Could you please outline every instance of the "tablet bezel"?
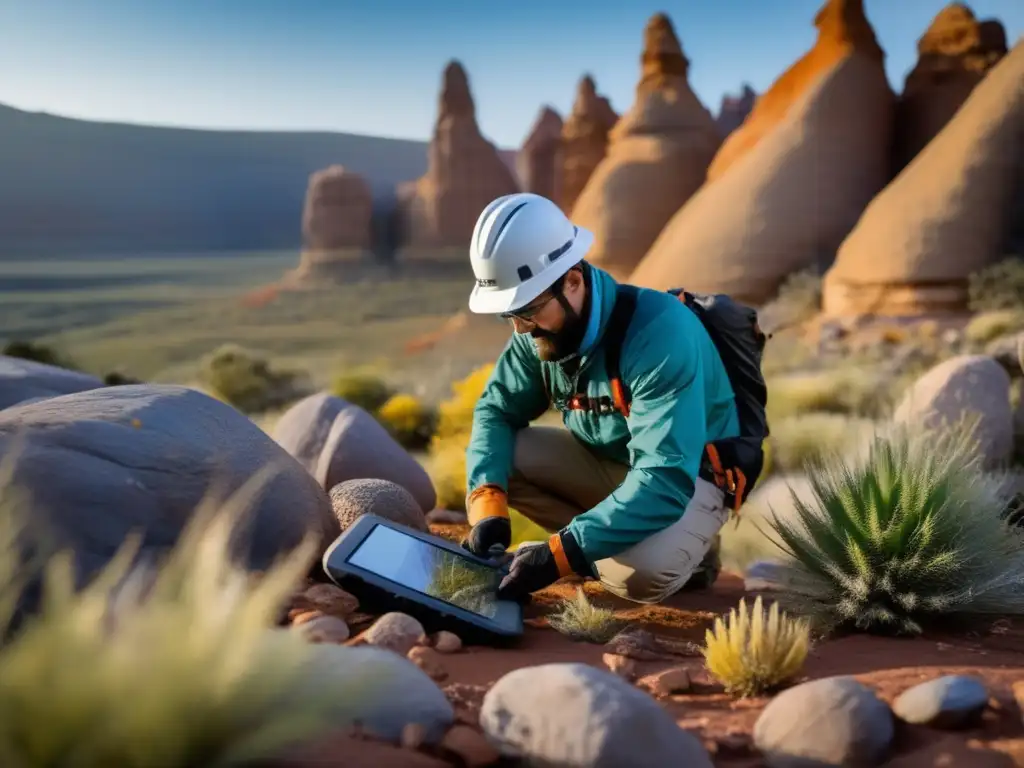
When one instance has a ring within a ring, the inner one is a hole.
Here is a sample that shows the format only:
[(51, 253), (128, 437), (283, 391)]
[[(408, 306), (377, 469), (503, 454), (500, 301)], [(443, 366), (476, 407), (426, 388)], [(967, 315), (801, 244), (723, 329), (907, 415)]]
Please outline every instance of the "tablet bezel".
[(438, 624), (444, 623), (444, 619), (449, 616), (462, 623), (468, 623), (486, 633), (506, 639), (519, 638), (524, 630), (522, 605), (514, 601), (502, 600), (514, 609), (515, 627), (508, 627), (482, 615), (406, 586), (349, 562), (348, 557), (352, 555), (378, 525), (392, 529), (464, 558), (468, 561), (499, 572), (504, 570), (492, 561), (478, 557), (454, 542), (375, 515), (362, 515), (326, 549), (322, 559), (322, 566), (326, 574), (343, 588), (350, 588), (345, 582), (356, 579), (401, 600), (423, 605), (437, 614)]

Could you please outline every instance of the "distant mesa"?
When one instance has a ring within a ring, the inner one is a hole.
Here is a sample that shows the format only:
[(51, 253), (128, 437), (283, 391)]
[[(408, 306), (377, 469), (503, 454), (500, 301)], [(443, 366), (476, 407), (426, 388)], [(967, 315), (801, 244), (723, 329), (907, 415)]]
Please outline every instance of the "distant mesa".
[(303, 250), (298, 275), (303, 278), (336, 276), (344, 277), (344, 264), (360, 258), (371, 245), (371, 221), (373, 210), (373, 201), (370, 186), (362, 176), (346, 169), (340, 165), (333, 165), (310, 175), (302, 220)]
[(968, 275), (1002, 258), (1015, 221), (1014, 204), (1020, 213), (1024, 179), (1024, 37), (979, 82), (952, 118), (903, 171), (873, 200), (839, 250), (836, 262), (826, 275), (823, 288), (823, 308), (827, 315), (865, 314), (902, 315), (966, 309)]
[(402, 248), (410, 249), (462, 248), (468, 246), (477, 217), (486, 204), (495, 198), (518, 191), (519, 185), (511, 170), (495, 146), (481, 135), (475, 116), (475, 106), (466, 72), (459, 62), (451, 60), (444, 70), (437, 119), (428, 151), (428, 166), (426, 174), (416, 181), (400, 185), (397, 192)]
[(689, 65), (669, 17), (656, 13), (644, 29), (641, 73), (633, 106), (611, 128), (607, 152), (587, 182), (572, 209), (573, 222), (594, 232), (595, 241), (587, 259), (624, 281), (650, 247), (668, 220), (704, 182), (706, 171), (722, 140), (713, 116), (692, 91), (687, 78)]
[(723, 291), (755, 304), (770, 300), (786, 276), (801, 269), (830, 262), (838, 247), (874, 195), (889, 179), (894, 98), (883, 67), (883, 56), (860, 0), (830, 0), (816, 15), (817, 42), (760, 97), (741, 127), (727, 137), (710, 166), (706, 184), (672, 217), (630, 278), (635, 284), (662, 289), (683, 286), (700, 291)]
[(918, 61), (907, 77), (897, 105), (894, 171), (902, 170), (949, 121), (989, 70), (1007, 54), (1006, 32), (1001, 22), (994, 20), (979, 21), (968, 6), (954, 2), (941, 11), (918, 42)]
[(551, 200), (558, 200), (560, 179), (562, 117), (549, 106), (543, 106), (517, 156), (518, 174), (523, 191), (531, 192), (545, 197)]
[(594, 79), (588, 74), (579, 81), (575, 100), (570, 114), (564, 123), (562, 133), (561, 179), (558, 202), (563, 211), (567, 214), (571, 212), (579, 195), (597, 166), (606, 155), (609, 131), (619, 118), (607, 98), (600, 96), (597, 92)]
[(749, 84), (744, 84), (739, 96), (725, 95), (722, 99), (716, 120), (720, 133), (724, 138), (740, 127), (752, 110), (757, 98), (757, 94)]

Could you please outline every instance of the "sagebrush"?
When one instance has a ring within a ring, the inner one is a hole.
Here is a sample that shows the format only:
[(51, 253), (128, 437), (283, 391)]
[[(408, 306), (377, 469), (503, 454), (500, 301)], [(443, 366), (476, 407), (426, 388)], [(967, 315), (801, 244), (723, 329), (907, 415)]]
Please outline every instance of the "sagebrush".
[(926, 625), (946, 619), (994, 618), (1024, 614), (1024, 532), (1009, 526), (1002, 515), (1010, 502), (1010, 486), (1003, 478), (983, 472), (975, 435), (976, 420), (963, 419), (936, 431), (897, 426), (876, 434), (865, 451), (832, 456), (818, 464), (808, 480), (811, 492), (802, 498), (793, 493), (794, 515), (787, 520), (772, 512), (768, 533), (789, 557), (779, 565), (779, 598), (787, 609), (809, 616), (824, 629), (847, 629), (891, 633), (921, 633)]
[[(176, 548), (157, 565), (140, 566), (134, 559), (136, 540), (130, 541), (99, 576), (83, 587), (75, 586), (72, 557), (64, 551), (51, 555), (37, 573), (43, 577), (44, 599), (0, 648), (0, 763), (8, 768), (63, 768), (240, 766), (281, 756), (287, 749), (355, 720), (360, 700), (372, 694), (371, 680), (359, 679), (349, 687), (321, 685), (327, 659), (297, 634), (273, 628), (279, 612), (308, 569), (314, 549), (309, 541), (258, 578), (232, 563), (232, 543), (240, 513), (258, 480), (222, 507), (200, 509)], [(0, 572), (0, 627), (8, 626), (27, 579), (19, 542), (25, 542), (28, 497), (7, 486), (0, 492)]]
[(612, 610), (595, 606), (588, 598), (582, 587), (578, 587), (574, 597), (562, 602), (557, 612), (548, 617), (548, 623), (557, 631), (575, 640), (599, 644), (606, 643), (624, 627), (625, 623)]
[(713, 678), (722, 684), (726, 692), (743, 697), (760, 695), (772, 691), (793, 680), (802, 668), (811, 646), (810, 627), (806, 621), (787, 616), (775, 602), (766, 610), (759, 595), (748, 612), (744, 598), (725, 618), (717, 617), (712, 628), (706, 631), (703, 653), (706, 667)]

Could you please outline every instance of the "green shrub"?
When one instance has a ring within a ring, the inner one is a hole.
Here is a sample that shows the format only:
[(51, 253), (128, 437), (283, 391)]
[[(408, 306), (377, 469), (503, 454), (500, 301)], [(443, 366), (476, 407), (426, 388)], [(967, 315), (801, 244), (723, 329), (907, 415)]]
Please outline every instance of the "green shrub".
[[(74, 588), (71, 559), (64, 552), (51, 557), (44, 567), (45, 600), (0, 649), (0, 764), (14, 768), (80, 768), (133, 767), (240, 766), (281, 756), (289, 749), (354, 721), (358, 702), (372, 690), (369, 678), (346, 687), (322, 685), (328, 657), (297, 634), (271, 628), (315, 554), (312, 540), (258, 578), (232, 564), (233, 539), (238, 535), (232, 504), (244, 505), (242, 492), (217, 513), (200, 510), (178, 545), (149, 577), (129, 566), (137, 541), (128, 543), (97, 579), (80, 589)], [(8, 504), (0, 508), (0, 629), (4, 626), (23, 587), (14, 540), (24, 532), (31, 508)]]
[(274, 369), (267, 360), (236, 345), (228, 344), (220, 347), (202, 360), (199, 375), (200, 382), (209, 389), (210, 393), (246, 413), (257, 413), (283, 407), (311, 392), (308, 375), (300, 371)]
[(765, 610), (758, 595), (749, 613), (744, 599), (740, 600), (738, 609), (732, 609), (726, 618), (716, 617), (713, 628), (706, 631), (704, 651), (705, 665), (711, 677), (720, 682), (728, 693), (744, 697), (760, 695), (772, 691), (793, 680), (802, 668), (810, 649), (810, 626), (805, 620), (791, 618), (779, 610), (778, 603), (773, 603), (770, 609)]
[(1024, 309), (1018, 308), (983, 312), (973, 317), (964, 329), (964, 336), (967, 341), (977, 345), (983, 345), (1001, 336), (1024, 329)]
[(1020, 310), (1024, 305), (1024, 259), (1017, 257), (1009, 257), (971, 275), (968, 282), (969, 308), (975, 312), (1007, 310)]
[(806, 614), (826, 629), (850, 629), (889, 633), (920, 633), (926, 624), (952, 618), (1009, 616), (1024, 614), (1024, 532), (1011, 528), (1001, 516), (1009, 503), (1005, 482), (981, 472), (973, 425), (965, 420), (940, 432), (893, 427), (888, 435), (877, 434), (865, 452), (831, 457), (817, 465), (809, 478), (812, 493), (802, 499), (793, 492), (794, 518), (787, 521), (772, 511), (768, 534), (788, 557), (780, 567), (781, 601), (787, 609)]
[(368, 372), (354, 372), (347, 374), (341, 374), (334, 379), (331, 385), (332, 394), (360, 407), (372, 414), (376, 413), (392, 396), (392, 391), (383, 379), (376, 375)]
[(430, 442), (435, 422), (435, 414), (415, 396), (401, 393), (392, 396), (380, 406), (376, 415), (378, 419), (388, 430), (398, 443), (411, 450), (423, 449)]

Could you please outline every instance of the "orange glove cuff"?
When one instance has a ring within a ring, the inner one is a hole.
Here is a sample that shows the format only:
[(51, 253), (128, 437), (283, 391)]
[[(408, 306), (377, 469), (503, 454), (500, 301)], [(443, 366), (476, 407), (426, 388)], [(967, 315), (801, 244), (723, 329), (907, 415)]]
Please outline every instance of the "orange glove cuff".
[(507, 499), (507, 494), (498, 487), (489, 485), (479, 487), (471, 493), (468, 499), (468, 507), (467, 511), (470, 524), (474, 525), (484, 519), (491, 517), (509, 518)]
[(563, 546), (560, 534), (556, 533), (548, 539), (548, 545), (553, 554), (554, 558), (560, 577), (570, 576), (573, 572)]

